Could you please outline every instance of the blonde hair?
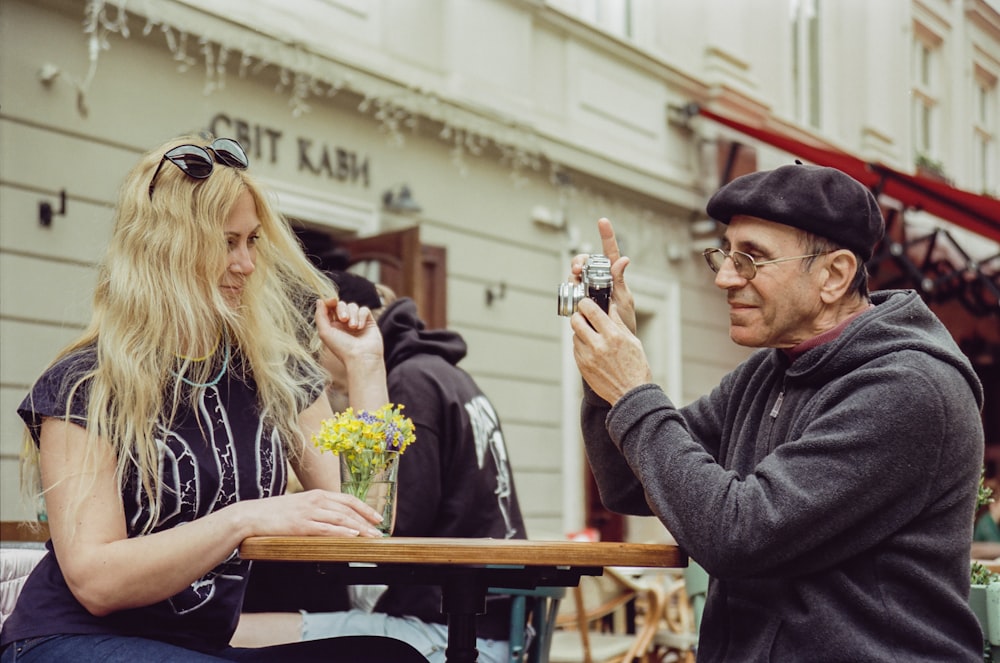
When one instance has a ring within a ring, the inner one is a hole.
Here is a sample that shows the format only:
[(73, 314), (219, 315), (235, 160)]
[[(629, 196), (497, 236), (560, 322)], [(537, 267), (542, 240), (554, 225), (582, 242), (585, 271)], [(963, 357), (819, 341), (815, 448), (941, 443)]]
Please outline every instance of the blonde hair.
[(375, 283), (374, 285), (381, 301), (381, 306), (375, 311), (373, 311), (377, 319), (379, 318), (388, 306), (395, 302), (398, 298), (397, 294), (387, 285), (380, 283)]
[[(205, 384), (218, 366), (185, 358), (192, 348), (210, 348), (230, 341), (243, 361), (228, 369), (250, 375), (256, 383), (262, 422), (277, 431), (290, 454), (298, 454), (304, 443), (296, 422), (325, 373), (316, 360), (320, 343), (313, 324), (313, 302), (317, 296), (330, 297), (336, 292), (330, 282), (310, 264), (287, 221), (272, 208), (260, 187), (247, 172), (216, 163), (210, 177), (197, 181), (170, 164), (162, 164), (151, 197), (148, 184), (166, 151), (181, 144), (209, 145), (209, 140), (186, 135), (145, 154), (122, 184), (111, 239), (99, 268), (91, 321), (83, 336), (61, 351), (54, 362), (89, 346), (96, 347), (97, 365), (68, 388), (67, 412), (76, 392), (85, 386), (90, 395), (87, 407), (87, 461), (82, 471), (94, 474), (99, 440), (109, 441), (117, 460), (116, 479), (121, 488), (133, 473), (153, 510), (147, 528), (158, 522), (160, 502), (157, 480), (160, 462), (154, 435), (158, 426), (171, 424), (187, 394), (193, 405), (200, 390), (183, 388), (182, 379)], [(255, 269), (247, 280), (239, 307), (228, 305), (218, 286), (228, 264), (224, 227), (241, 193), (250, 192), (261, 223)], [(22, 478), (26, 492), (39, 496), (38, 449), (29, 433), (22, 456)]]

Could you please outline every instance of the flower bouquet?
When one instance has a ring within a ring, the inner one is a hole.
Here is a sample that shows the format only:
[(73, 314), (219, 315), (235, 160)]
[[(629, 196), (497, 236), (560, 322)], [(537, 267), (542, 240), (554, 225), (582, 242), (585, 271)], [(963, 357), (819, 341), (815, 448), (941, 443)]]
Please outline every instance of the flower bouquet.
[(373, 412), (363, 411), (356, 412), (350, 407), (335, 417), (322, 422), (320, 432), (311, 438), (318, 448), (337, 454), (340, 459), (342, 491), (354, 495), (383, 514), (383, 521), (379, 527), (387, 537), (391, 533), (394, 519), (398, 458), (415, 439), (414, 426), (411, 419), (402, 414), (403, 406), (386, 405)]

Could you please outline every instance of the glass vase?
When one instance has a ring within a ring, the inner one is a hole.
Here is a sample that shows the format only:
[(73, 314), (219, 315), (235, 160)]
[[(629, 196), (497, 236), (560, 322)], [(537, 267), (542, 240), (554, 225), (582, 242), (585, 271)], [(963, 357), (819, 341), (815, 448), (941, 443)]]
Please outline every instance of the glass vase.
[(391, 535), (394, 527), (396, 511), (397, 481), (399, 454), (395, 452), (385, 452), (384, 456), (374, 469), (369, 465), (361, 469), (351, 463), (357, 464), (357, 460), (352, 460), (346, 455), (340, 454), (341, 482), (341, 490), (360, 499), (382, 515), (383, 521), (376, 526), (386, 537)]

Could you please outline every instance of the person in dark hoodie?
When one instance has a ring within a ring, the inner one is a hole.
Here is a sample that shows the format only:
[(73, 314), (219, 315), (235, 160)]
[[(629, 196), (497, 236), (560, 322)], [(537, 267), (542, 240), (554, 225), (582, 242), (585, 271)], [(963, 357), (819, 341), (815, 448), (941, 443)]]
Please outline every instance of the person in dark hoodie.
[[(417, 536), (522, 539), (527, 538), (501, 425), (495, 408), (470, 375), (457, 365), (467, 354), (466, 342), (454, 330), (427, 330), (411, 297), (397, 298), (387, 289), (348, 271), (327, 271), (343, 301), (372, 308), (383, 339), (389, 396), (394, 403), (402, 404), (415, 426), (416, 440), (400, 459), (397, 512), (394, 536)], [(329, 637), (334, 634), (382, 634), (407, 641), (431, 661), (443, 661), (447, 643), (447, 618), (441, 611), (441, 592), (438, 586), (393, 585), (351, 589), (350, 601), (340, 600), (341, 610), (323, 612), (318, 601), (306, 606), (301, 596), (283, 603), (279, 609), (303, 612), (247, 612), (247, 605), (233, 641), (234, 646), (256, 646)], [(477, 618), (477, 647), (480, 661), (501, 663), (509, 660), (510, 598), (489, 594), (486, 614)], [(248, 597), (255, 611), (275, 604), (284, 587), (299, 589), (322, 582), (320, 577), (308, 582), (284, 583), (278, 570), (255, 585), (255, 575), (266, 567), (254, 567)], [(343, 396), (342, 368), (333, 357), (324, 364), (333, 377), (330, 395), (335, 407)], [(321, 584), (328, 601), (336, 589)]]
[[(708, 201), (708, 215), (725, 225), (722, 248), (707, 249), (704, 255), (729, 303), (730, 337), (739, 345), (761, 348), (733, 370), (708, 394), (681, 408), (656, 385), (635, 330), (635, 312), (611, 222), (598, 221), (604, 252), (612, 262), (613, 300), (609, 314), (585, 298), (571, 318), (575, 359), (585, 383), (581, 421), (586, 449), (605, 506), (622, 513), (658, 516), (681, 547), (712, 575), (699, 638), (698, 663), (892, 661), (981, 662), (984, 635), (969, 605), (971, 534), (984, 447), (981, 384), (947, 330), (914, 291), (868, 292), (866, 263), (885, 232), (878, 204), (866, 187), (838, 170), (799, 164), (745, 175), (720, 188)], [(576, 256), (570, 272), (578, 278), (586, 256)]]

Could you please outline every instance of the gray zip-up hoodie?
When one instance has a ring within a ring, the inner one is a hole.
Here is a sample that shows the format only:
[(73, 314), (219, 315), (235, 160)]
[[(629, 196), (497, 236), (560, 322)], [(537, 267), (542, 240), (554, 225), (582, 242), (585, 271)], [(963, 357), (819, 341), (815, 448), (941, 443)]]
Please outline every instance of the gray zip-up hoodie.
[(982, 388), (972, 368), (942, 324), (913, 292), (875, 292), (875, 307), (855, 318), (836, 339), (811, 349), (792, 362), (783, 350), (759, 350), (722, 380), (709, 395), (678, 409), (656, 385), (644, 385), (627, 393), (613, 408), (586, 388), (581, 420), (587, 451), (605, 505), (624, 514), (657, 515), (683, 548), (712, 575), (699, 641), (698, 662), (937, 662), (982, 661), (981, 627), (968, 606), (970, 551), (979, 475), (983, 463)]

